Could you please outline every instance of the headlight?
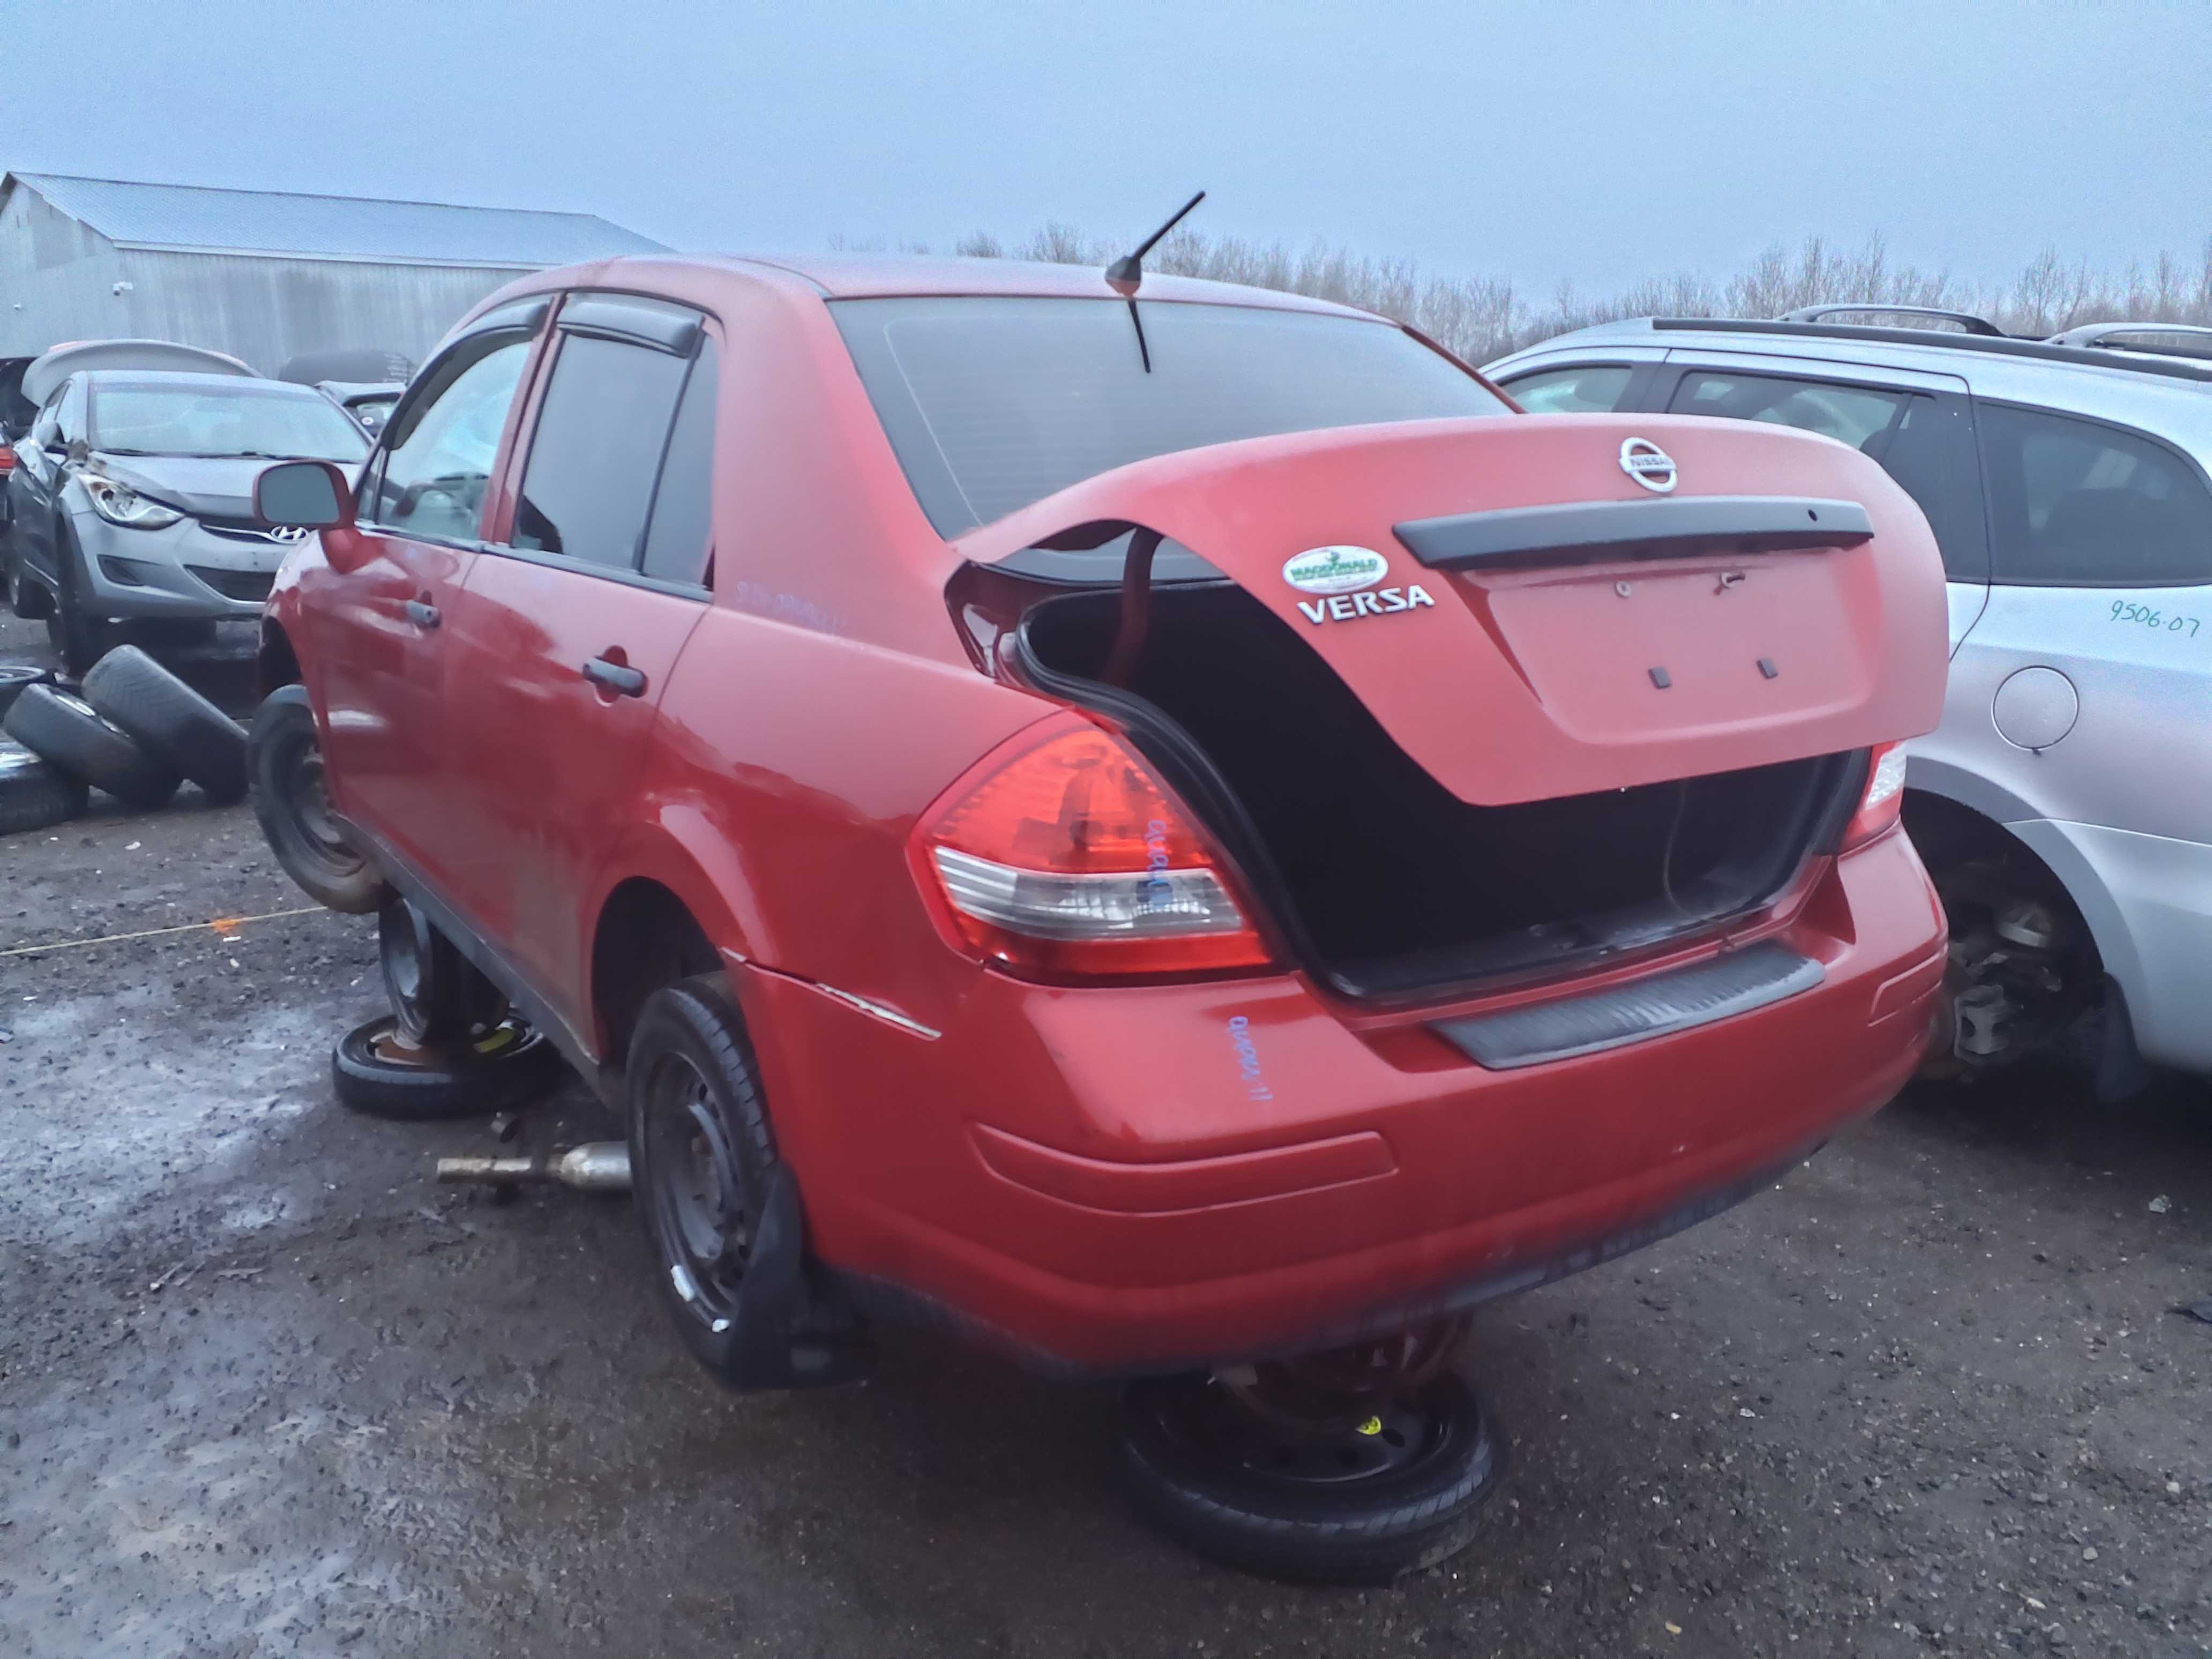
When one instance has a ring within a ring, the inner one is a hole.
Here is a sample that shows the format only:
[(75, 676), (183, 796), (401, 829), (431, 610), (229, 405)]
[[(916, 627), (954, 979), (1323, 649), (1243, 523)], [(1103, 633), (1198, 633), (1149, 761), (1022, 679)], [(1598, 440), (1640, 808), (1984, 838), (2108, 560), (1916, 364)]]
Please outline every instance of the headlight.
[(95, 474), (81, 472), (78, 477), (94, 508), (104, 520), (118, 526), (145, 529), (160, 529), (177, 523), (185, 516), (176, 510), (142, 496), (126, 485)]

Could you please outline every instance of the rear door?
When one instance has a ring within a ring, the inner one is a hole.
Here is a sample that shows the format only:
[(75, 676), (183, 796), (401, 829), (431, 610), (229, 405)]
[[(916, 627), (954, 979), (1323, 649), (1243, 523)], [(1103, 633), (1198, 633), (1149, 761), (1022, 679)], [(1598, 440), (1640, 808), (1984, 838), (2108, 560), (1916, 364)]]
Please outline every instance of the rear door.
[(2145, 431), (2043, 409), (1982, 400), (1976, 415), (1988, 486), (1994, 580), (1988, 605), (1954, 664), (1949, 719), (1925, 748), (1949, 763), (2000, 783), (2041, 817), (2198, 842), (2212, 840), (2212, 484), (2195, 458)]
[(1989, 558), (1972, 429), (1972, 412), (1964, 380), (1938, 374), (1869, 369), (1856, 366), (1717, 354), (1705, 358), (1677, 352), (1669, 362), (1680, 368), (1663, 405), (1671, 413), (1714, 416), (1791, 425), (1848, 443), (1878, 462), (1920, 507), (1936, 536), (1946, 570), (1948, 642), (1954, 654), (1989, 599)]
[(356, 529), (326, 532), (322, 542), (329, 577), (301, 586), (324, 719), (325, 750), (339, 810), (362, 823), (452, 896), (459, 853), (441, 790), (440, 759), (446, 732), (438, 691), (447, 647), (443, 628), (479, 545), (489, 484), (513, 423), (518, 393), (547, 304), (542, 300), (493, 317), (426, 368), (362, 476)]
[(708, 495), (720, 349), (699, 313), (647, 299), (586, 294), (566, 300), (489, 546), (476, 562), (448, 625), (444, 687), (449, 732), (441, 785), (471, 860), (466, 885), (474, 921), (568, 1014), (589, 1006), (584, 938), (599, 872), (631, 818), (658, 703), (677, 657), (709, 599)]

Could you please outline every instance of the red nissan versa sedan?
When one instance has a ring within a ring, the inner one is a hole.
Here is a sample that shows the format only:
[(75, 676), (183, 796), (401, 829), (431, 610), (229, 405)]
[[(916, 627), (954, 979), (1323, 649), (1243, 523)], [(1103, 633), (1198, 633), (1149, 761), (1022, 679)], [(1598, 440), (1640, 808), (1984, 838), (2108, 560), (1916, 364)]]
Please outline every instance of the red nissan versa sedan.
[(266, 610), (256, 798), (275, 848), (308, 891), (346, 909), (379, 908), (396, 1014), (340, 1044), (340, 1081), (481, 1104), (516, 1059), (549, 1041), (627, 1115), (635, 1196), (674, 1321), (701, 1361), (740, 1387), (837, 1380), (863, 1362), (868, 1320), (939, 1320), (1059, 1373), (1129, 1377), (1121, 1458), (1146, 1509), (1199, 1548), (1277, 1573), (1384, 1577), (1462, 1543), (1498, 1468), (1498, 1441), (1450, 1358), (1472, 1304), (1603, 1261), (1723, 1210), (1902, 1085), (1919, 1058), (1945, 957), (1940, 907), (1898, 820), (1903, 741), (1937, 722), (1945, 676), (1944, 575), (1922, 514), (1872, 460), (1821, 436), (1712, 419), (1524, 416), (1469, 369), (1394, 323), (1284, 294), (1156, 276), (1125, 301), (1093, 271), (993, 261), (626, 259), (522, 278), (454, 330), (392, 414), (356, 492), (315, 462), (262, 474), (262, 520), (321, 528), (289, 561)]

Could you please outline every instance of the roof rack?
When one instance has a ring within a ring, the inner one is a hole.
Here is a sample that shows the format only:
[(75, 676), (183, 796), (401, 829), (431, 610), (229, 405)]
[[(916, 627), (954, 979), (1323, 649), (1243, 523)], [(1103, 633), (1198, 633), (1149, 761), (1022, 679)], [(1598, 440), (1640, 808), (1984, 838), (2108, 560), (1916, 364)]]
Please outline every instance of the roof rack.
[[(2212, 326), (2172, 323), (2130, 323), (2117, 322), (2084, 325), (2051, 337), (2050, 343), (2066, 346), (2091, 347), (2201, 359), (2212, 360)], [(2179, 337), (2180, 344), (2151, 343), (2154, 338)]]
[(1889, 327), (1784, 319), (1767, 320), (1709, 318), (1652, 318), (1649, 325), (1655, 331), (1705, 332), (1820, 338), (1904, 345), (1947, 350), (1966, 350), (2124, 372), (2144, 374), (2212, 385), (2212, 362), (2192, 362), (2146, 349), (2132, 350), (1912, 327)]
[(1798, 307), (1785, 313), (1780, 320), (1803, 323), (1818, 322), (1835, 315), (1850, 314), (1923, 317), (1957, 323), (1969, 334), (2006, 338), (2002, 330), (1988, 320), (1972, 313), (1911, 304), (1889, 304), (1873, 302), (1821, 303)]

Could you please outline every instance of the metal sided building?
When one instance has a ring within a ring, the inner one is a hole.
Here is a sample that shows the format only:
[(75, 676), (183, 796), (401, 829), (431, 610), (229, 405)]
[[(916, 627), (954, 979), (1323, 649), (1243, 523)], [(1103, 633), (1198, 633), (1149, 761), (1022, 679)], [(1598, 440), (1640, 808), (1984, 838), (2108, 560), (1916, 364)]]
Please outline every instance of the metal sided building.
[(624, 254), (665, 252), (664, 246), (591, 215), (189, 186), (12, 172), (0, 177), (0, 356), (34, 355), (64, 341), (125, 337), (161, 338), (227, 351), (269, 374), (299, 351), (365, 346), (398, 351), (416, 362), (471, 304), (523, 271)]

